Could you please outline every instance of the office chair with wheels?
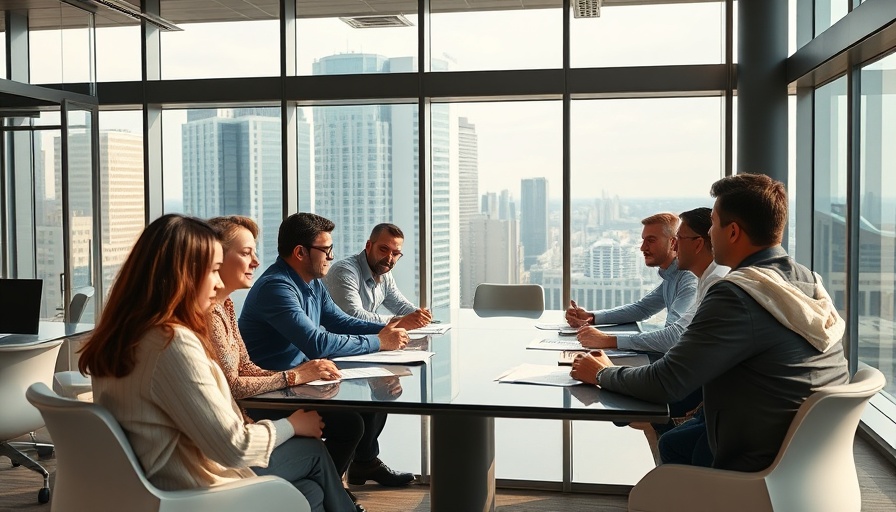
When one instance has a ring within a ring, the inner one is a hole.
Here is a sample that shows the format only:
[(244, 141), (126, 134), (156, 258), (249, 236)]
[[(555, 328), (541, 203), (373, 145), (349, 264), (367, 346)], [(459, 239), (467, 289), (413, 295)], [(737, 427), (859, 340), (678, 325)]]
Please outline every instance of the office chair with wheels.
[(310, 506), (304, 496), (287, 481), (274, 476), (255, 477), (208, 488), (173, 491), (159, 490), (147, 480), (123, 430), (108, 410), (96, 404), (64, 398), (55, 394), (44, 384), (36, 384), (27, 390), (27, 399), (39, 409), (56, 444), (57, 456), (57, 481), (54, 491), (54, 512), (106, 511), (153, 512), (188, 512), (204, 510), (219, 512), (241, 512), (256, 510), (310, 512)]
[(636, 512), (765, 511), (792, 512), (858, 512), (861, 508), (861, 497), (855, 464), (853, 446), (856, 429), (866, 404), (885, 385), (885, 378), (878, 369), (864, 368), (856, 373), (851, 383), (822, 389), (810, 396), (797, 411), (776, 458), (768, 468), (760, 472), (750, 473), (671, 464), (660, 466), (650, 472), (634, 487), (629, 496), (629, 511)]
[(26, 443), (15, 443), (8, 440), (30, 433), (34, 441), (33, 432), (45, 425), (40, 414), (26, 399), (26, 390), (32, 383), (50, 384), (62, 339), (50, 342), (27, 345), (0, 345), (0, 402), (4, 411), (0, 415), (0, 454), (9, 458), (15, 466), (21, 465), (42, 475), (44, 479), (43, 485), (38, 494), (38, 502), (47, 503), (50, 497), (49, 474), (43, 466), (20, 450), (26, 448), (35, 448), (40, 456), (47, 456), (53, 453), (54, 445), (36, 442)]
[(506, 316), (517, 316), (533, 318), (539, 317), (544, 311), (544, 292), (542, 286), (535, 284), (500, 284), (482, 283), (477, 286), (474, 295), (473, 308), (479, 317)]

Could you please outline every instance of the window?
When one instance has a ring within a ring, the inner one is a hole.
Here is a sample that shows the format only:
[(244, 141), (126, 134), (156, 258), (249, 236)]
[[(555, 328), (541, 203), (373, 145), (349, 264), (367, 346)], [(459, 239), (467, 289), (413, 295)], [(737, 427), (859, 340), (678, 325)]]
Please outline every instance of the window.
[(896, 140), (896, 97), (893, 75), (896, 70), (896, 53), (890, 56), (861, 68), (861, 137), (860, 148), (861, 188), (860, 207), (858, 309), (857, 314), (859, 325), (859, 361), (882, 370), (887, 379), (886, 394), (892, 401), (896, 391), (895, 375), (896, 365), (896, 301), (896, 199), (891, 192), (896, 188), (896, 179), (889, 170), (896, 164), (896, 151), (888, 141)]
[[(380, 73), (413, 72), (417, 70), (417, 27), (416, 2), (405, 2), (400, 9), (377, 12), (378, 6), (374, 2), (332, 3), (304, 0), (296, 0), (297, 75)], [(362, 24), (357, 29), (349, 23)]]
[[(277, 255), (277, 235), (282, 216), (282, 196), (280, 138), (280, 109), (276, 107), (242, 107), (238, 108), (211, 108), (164, 111), (162, 115), (164, 148), (165, 208), (166, 212), (181, 212), (202, 218), (209, 218), (221, 215), (243, 215), (251, 217), (258, 223), (260, 230), (257, 250), (262, 269), (273, 263)], [(257, 152), (259, 159), (252, 159), (253, 152)]]
[(503, 10), (486, 10), (472, 9), (459, 11), (457, 2), (446, 0), (432, 0), (431, 5), (431, 71), (462, 71), (479, 70), (557, 68), (562, 67), (562, 17), (561, 2), (539, 2), (539, 8), (525, 9), (514, 8), (515, 2), (500, 1), (488, 3), (490, 9), (502, 6)]
[[(677, 213), (714, 204), (709, 192), (711, 184), (722, 176), (722, 97), (694, 98), (575, 100), (571, 107), (572, 159), (571, 248), (572, 252), (571, 297), (588, 310), (607, 309), (636, 301), (661, 284), (656, 269), (646, 267), (640, 249), (643, 218), (661, 212)], [(573, 462), (573, 482), (635, 484), (654, 464), (640, 432), (595, 422), (573, 422), (573, 439), (604, 439), (597, 445), (577, 442)], [(555, 276), (544, 285), (548, 309), (563, 309), (561, 279), (558, 268)], [(652, 328), (662, 328), (666, 317), (664, 311), (648, 322)], [(594, 459), (608, 457), (621, 462), (610, 466), (591, 463)]]
[(847, 116), (846, 78), (842, 77), (815, 90), (815, 103), (814, 150), (815, 168), (813, 247), (813, 270), (820, 274), (842, 317), (847, 318), (845, 295), (847, 284), (845, 280), (846, 264), (846, 224), (849, 215), (846, 208), (847, 126)]

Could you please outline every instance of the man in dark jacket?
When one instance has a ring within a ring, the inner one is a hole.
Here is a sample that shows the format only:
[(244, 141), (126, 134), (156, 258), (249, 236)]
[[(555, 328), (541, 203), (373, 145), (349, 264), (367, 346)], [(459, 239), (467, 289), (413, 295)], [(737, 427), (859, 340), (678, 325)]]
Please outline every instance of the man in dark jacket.
[(573, 362), (572, 377), (617, 392), (660, 403), (674, 402), (703, 385), (708, 442), (714, 458), (713, 467), (741, 471), (759, 471), (772, 464), (797, 409), (808, 396), (822, 387), (846, 383), (850, 380), (841, 342), (845, 327), (818, 275), (791, 259), (780, 245), (787, 216), (787, 198), (783, 184), (764, 175), (742, 174), (725, 178), (714, 183), (710, 192), (715, 199), (710, 234), (716, 263), (733, 268), (730, 274), (709, 289), (690, 325), (665, 356), (653, 364), (639, 368), (615, 367), (604, 354), (592, 353)]

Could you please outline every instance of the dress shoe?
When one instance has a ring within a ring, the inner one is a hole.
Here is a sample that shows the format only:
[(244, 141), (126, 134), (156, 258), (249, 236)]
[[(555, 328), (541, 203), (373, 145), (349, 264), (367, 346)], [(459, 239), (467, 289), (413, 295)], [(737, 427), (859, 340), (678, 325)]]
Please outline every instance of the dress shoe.
[(395, 471), (390, 468), (379, 459), (377, 458), (369, 462), (353, 462), (349, 467), (347, 480), (350, 485), (364, 485), (367, 481), (372, 480), (384, 486), (395, 487), (404, 486), (413, 482), (415, 478), (412, 473), (400, 472)]

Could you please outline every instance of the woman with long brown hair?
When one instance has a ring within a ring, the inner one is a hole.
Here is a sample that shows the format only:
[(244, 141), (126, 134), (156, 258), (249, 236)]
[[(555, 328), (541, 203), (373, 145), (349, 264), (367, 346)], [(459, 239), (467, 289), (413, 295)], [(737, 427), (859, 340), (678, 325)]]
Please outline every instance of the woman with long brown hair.
[(259, 474), (274, 474), (288, 480), (305, 495), (314, 511), (341, 512), (355, 510), (320, 439), (323, 424), (316, 412), (297, 411), (285, 419), (246, 424), (213, 357), (209, 337), (209, 312), (222, 285), (218, 272), (224, 255), (215, 230), (202, 220), (173, 214), (160, 217), (144, 230), (119, 272), (98, 325), (83, 350), (79, 364), (80, 371), (91, 374), (95, 401), (107, 408), (120, 423), (149, 480), (160, 489), (171, 490), (206, 487)]

